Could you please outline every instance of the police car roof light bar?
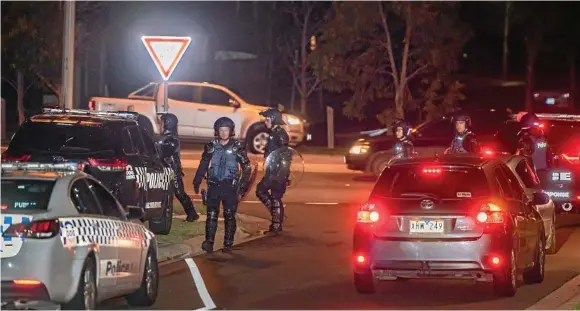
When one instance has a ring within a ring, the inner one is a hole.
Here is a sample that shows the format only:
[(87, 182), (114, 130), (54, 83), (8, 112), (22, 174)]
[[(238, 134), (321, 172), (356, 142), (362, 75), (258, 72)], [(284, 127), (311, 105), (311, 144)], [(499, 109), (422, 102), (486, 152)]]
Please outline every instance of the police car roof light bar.
[[(544, 120), (563, 120), (576, 121), (580, 121), (580, 115), (567, 114), (547, 113), (537, 113), (536, 115), (539, 119)], [(514, 119), (519, 122), (521, 119), (527, 112), (523, 111), (516, 114), (512, 115), (512, 119)]]
[(15, 171), (41, 171), (64, 172), (71, 172), (82, 171), (84, 168), (84, 164), (79, 162), (54, 163), (26, 162), (14, 162), (10, 163), (2, 163), (1, 168), (2, 172)]
[(138, 117), (140, 113), (129, 111), (93, 111), (89, 110), (69, 109), (62, 109), (46, 108), (42, 111), (45, 113), (52, 114), (60, 114), (64, 113), (80, 115), (108, 116), (126, 118), (134, 119)]

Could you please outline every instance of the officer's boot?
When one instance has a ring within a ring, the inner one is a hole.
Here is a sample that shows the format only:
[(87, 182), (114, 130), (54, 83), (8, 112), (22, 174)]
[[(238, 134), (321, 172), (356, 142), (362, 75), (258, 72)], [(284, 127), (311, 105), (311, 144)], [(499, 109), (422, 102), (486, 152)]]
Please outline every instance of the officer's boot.
[(271, 211), (272, 201), (271, 201), (268, 193), (266, 192), (262, 192), (260, 189), (260, 187), (257, 187), (256, 191), (256, 195), (259, 200), (261, 201), (271, 214)]
[(282, 230), (282, 222), (283, 212), (282, 201), (273, 199), (272, 202), (273, 202), (271, 210), (272, 220), (272, 222), (270, 226), (268, 231), (265, 232), (265, 234), (270, 235), (275, 234), (273, 235), (280, 233)]
[(199, 219), (199, 215), (197, 213), (195, 209), (195, 207), (191, 199), (186, 193), (182, 192), (183, 193), (177, 192), (176, 196), (182, 205), (187, 216), (186, 219), (187, 222), (193, 222)]
[(215, 236), (217, 230), (218, 222), (218, 214), (217, 209), (212, 209), (208, 211), (206, 223), (205, 234), (205, 240), (202, 244), (202, 250), (208, 253), (213, 253), (213, 248)]
[(233, 210), (224, 208), (224, 224), (225, 228), (223, 252), (231, 252), (233, 247), (234, 239), (235, 234), (237, 227), (235, 216), (235, 212)]

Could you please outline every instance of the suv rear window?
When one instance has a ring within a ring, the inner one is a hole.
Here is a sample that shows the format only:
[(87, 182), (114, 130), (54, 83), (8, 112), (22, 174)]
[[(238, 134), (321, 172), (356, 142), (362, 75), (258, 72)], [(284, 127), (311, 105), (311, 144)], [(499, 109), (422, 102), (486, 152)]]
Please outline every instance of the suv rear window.
[(10, 146), (21, 148), (26, 148), (32, 151), (43, 152), (53, 152), (77, 154), (87, 153), (104, 152), (108, 151), (114, 152), (114, 144), (111, 138), (116, 136), (107, 128), (91, 126), (65, 125), (60, 125), (52, 123), (26, 123), (19, 129), (10, 143)]
[[(490, 189), (485, 175), (482, 170), (475, 168), (460, 168), (407, 166), (405, 167), (397, 167), (385, 169), (377, 182), (373, 191), (374, 195), (397, 198), (420, 196), (425, 194), (435, 196), (441, 199), (473, 198), (486, 196), (490, 195)], [(435, 172), (423, 172), (424, 169), (431, 170), (435, 170)]]
[(14, 211), (21, 210), (46, 210), (48, 205), (49, 201), (55, 181), (34, 180), (1, 180), (1, 202), (2, 210), (10, 210)]

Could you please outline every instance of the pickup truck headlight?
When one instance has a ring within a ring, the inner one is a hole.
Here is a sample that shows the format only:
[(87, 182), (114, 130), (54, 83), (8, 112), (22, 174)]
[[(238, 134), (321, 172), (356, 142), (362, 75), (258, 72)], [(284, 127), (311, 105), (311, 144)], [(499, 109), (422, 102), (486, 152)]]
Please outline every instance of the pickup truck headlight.
[(284, 114), (283, 116), (283, 120), (289, 125), (299, 125), (301, 122), (301, 120), (297, 117), (290, 115)]
[(368, 145), (355, 145), (351, 147), (349, 151), (350, 154), (364, 154), (368, 151), (369, 147)]

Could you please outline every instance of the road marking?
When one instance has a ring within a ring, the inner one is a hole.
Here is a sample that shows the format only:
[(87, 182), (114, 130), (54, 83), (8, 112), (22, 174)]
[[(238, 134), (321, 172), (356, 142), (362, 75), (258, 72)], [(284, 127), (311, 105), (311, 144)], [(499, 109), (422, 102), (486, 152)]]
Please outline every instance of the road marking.
[(307, 202), (303, 204), (307, 205), (337, 205), (340, 203), (334, 202)]
[(186, 258), (185, 261), (187, 264), (194, 280), (194, 282), (198, 290), (198, 292), (206, 308), (196, 309), (199, 310), (213, 309), (217, 307), (216, 306), (209, 294), (199, 270), (192, 258)]

